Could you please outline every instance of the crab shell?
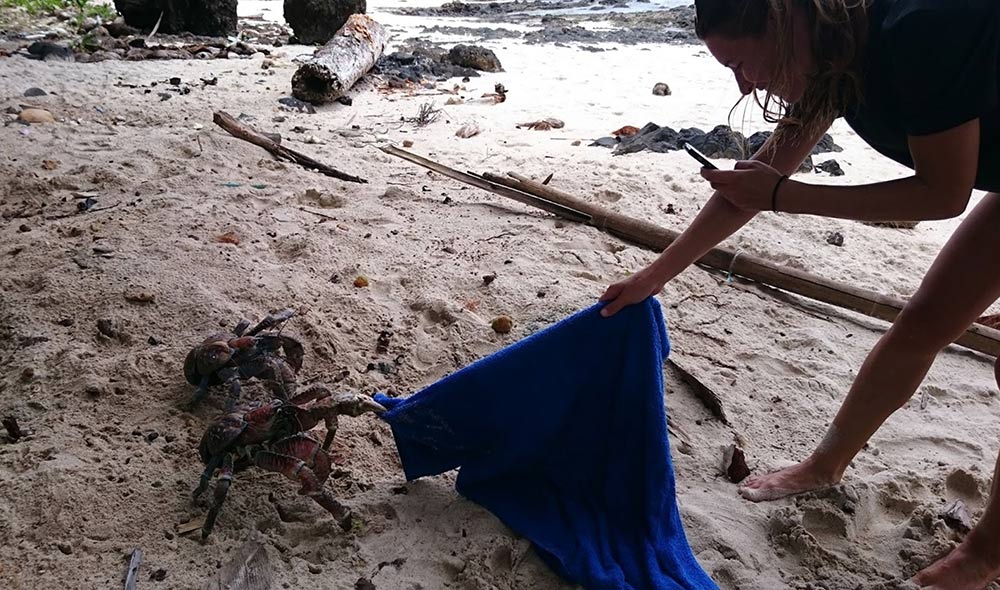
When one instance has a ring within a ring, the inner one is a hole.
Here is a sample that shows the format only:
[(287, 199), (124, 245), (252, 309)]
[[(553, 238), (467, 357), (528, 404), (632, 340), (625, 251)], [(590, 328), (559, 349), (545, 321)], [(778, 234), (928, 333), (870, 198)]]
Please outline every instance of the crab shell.
[(209, 377), (209, 383), (214, 385), (222, 382), (214, 373), (229, 363), (234, 352), (229, 343), (231, 337), (222, 333), (206, 338), (202, 343), (191, 350), (186, 357), (184, 364), (184, 373), (188, 382), (193, 385), (200, 385), (203, 377)]

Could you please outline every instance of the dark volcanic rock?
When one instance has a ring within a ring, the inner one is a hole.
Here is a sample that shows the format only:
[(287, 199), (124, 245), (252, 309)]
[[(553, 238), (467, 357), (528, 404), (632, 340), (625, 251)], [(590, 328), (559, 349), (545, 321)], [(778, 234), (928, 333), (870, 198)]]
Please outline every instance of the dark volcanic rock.
[(366, 10), (366, 0), (284, 0), (284, 18), (291, 27), (295, 36), (303, 44), (326, 44), (344, 24), (352, 14), (364, 14)]
[(455, 46), (449, 51), (448, 56), (449, 61), (456, 66), (463, 67), (473, 68), (477, 70), (489, 72), (497, 72), (502, 71), (501, 63), (492, 50), (478, 46), (464, 45), (460, 44)]
[(114, 0), (115, 7), (123, 17), (126, 24), (142, 30), (151, 30), (162, 16), (158, 32), (165, 34), (188, 32), (198, 35), (221, 37), (237, 35), (237, 0)]
[(438, 48), (426, 46), (413, 46), (402, 48), (396, 52), (382, 56), (375, 67), (375, 72), (386, 76), (391, 84), (419, 83), (425, 80), (443, 80), (455, 77), (477, 77), (481, 74), (476, 70), (469, 67), (457, 66), (449, 61), (447, 52)]

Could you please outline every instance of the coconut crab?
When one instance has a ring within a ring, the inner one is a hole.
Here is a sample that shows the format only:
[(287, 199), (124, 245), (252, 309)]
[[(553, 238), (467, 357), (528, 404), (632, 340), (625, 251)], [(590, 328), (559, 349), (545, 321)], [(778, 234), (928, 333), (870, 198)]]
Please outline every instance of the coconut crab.
[(239, 399), (241, 390), (241, 380), (256, 377), (264, 381), (275, 396), (286, 399), (294, 395), (297, 374), (303, 363), (304, 349), (301, 343), (292, 337), (281, 334), (281, 330), (285, 322), (296, 314), (293, 309), (286, 309), (266, 317), (249, 331), (250, 322), (244, 319), (238, 323), (231, 334), (215, 334), (207, 338), (188, 353), (184, 363), (184, 373), (188, 382), (199, 387), (189, 403), (193, 408), (207, 395), (210, 386), (225, 385), (229, 392), (227, 408), (232, 408)]
[[(277, 399), (259, 407), (244, 407), (218, 417), (206, 430), (199, 445), (199, 453), (206, 467), (192, 496), (196, 499), (206, 490), (216, 470), (221, 471), (214, 489), (214, 500), (202, 529), (202, 539), (209, 536), (229, 489), (233, 474), (252, 466), (279, 473), (301, 484), (300, 494), (309, 496), (332, 515), (346, 531), (352, 526), (351, 512), (323, 487), (331, 471), (331, 459), (327, 453), (337, 429), (338, 416), (345, 415), (356, 417), (368, 412), (381, 413), (386, 409), (368, 397), (360, 394), (344, 393), (333, 394), (323, 385), (312, 385), (289, 400)], [(327, 434), (322, 444), (306, 433), (321, 422), (325, 423)]]

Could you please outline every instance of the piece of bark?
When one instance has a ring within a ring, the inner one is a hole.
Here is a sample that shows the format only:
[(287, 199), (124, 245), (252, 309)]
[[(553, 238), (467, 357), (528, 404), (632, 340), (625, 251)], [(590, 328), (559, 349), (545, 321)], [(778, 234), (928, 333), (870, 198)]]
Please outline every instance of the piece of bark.
[(222, 568), (217, 577), (211, 580), (203, 586), (203, 590), (270, 590), (272, 586), (272, 571), (267, 552), (261, 544), (250, 539), (244, 544), (235, 557)]
[(708, 387), (699, 379), (686, 369), (678, 364), (675, 359), (669, 357), (667, 364), (673, 367), (684, 382), (692, 388), (694, 394), (711, 412), (715, 416), (726, 425), (730, 424), (721, 400), (717, 394)]
[(724, 450), (722, 467), (723, 471), (731, 482), (738, 484), (750, 475), (751, 471), (747, 465), (744, 451), (740, 446), (734, 443), (730, 445)]
[(125, 590), (135, 590), (138, 578), (138, 572), (143, 556), (142, 549), (136, 548), (131, 553), (128, 566), (126, 573)]
[(366, 15), (354, 14), (326, 45), (319, 49), (308, 62), (299, 67), (292, 77), (292, 92), (294, 97), (315, 104), (320, 104), (337, 100), (374, 66), (383, 52), (388, 39), (388, 33), (381, 25)]
[(957, 500), (949, 505), (941, 515), (947, 526), (961, 533), (968, 533), (973, 527), (973, 521), (966, 505), (961, 500)]
[(213, 117), (214, 122), (235, 137), (247, 141), (265, 149), (277, 157), (293, 162), (306, 168), (315, 170), (325, 175), (351, 182), (362, 183), (368, 183), (365, 179), (348, 174), (332, 168), (305, 155), (278, 144), (251, 127), (239, 121), (224, 111), (216, 111)]

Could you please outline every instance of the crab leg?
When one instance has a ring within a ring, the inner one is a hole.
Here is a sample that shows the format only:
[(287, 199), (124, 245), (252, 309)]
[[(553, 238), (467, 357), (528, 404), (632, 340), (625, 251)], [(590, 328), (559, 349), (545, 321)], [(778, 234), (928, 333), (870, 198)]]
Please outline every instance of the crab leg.
[(295, 313), (295, 309), (286, 309), (279, 312), (267, 316), (258, 324), (247, 332), (247, 335), (253, 336), (260, 332), (271, 328), (293, 317)]
[(320, 384), (315, 384), (306, 388), (290, 399), (289, 402), (296, 405), (303, 405), (316, 400), (324, 399), (331, 396), (332, 392), (326, 387)]
[(196, 489), (192, 493), (193, 498), (196, 499), (206, 490), (216, 469), (218, 469), (223, 462), (224, 458), (224, 455), (217, 455), (207, 462), (207, 465), (200, 478), (200, 482)]
[(224, 457), (221, 469), (221, 473), (216, 484), (214, 492), (214, 501), (202, 529), (202, 539), (207, 538), (211, 533), (220, 510), (226, 498), (231, 482), (233, 475), (233, 460), (230, 454), (227, 453)]
[(322, 487), (330, 472), (330, 460), (317, 441), (303, 434), (299, 434), (274, 443), (271, 451), (260, 451), (254, 455), (254, 463), (264, 470), (281, 473), (288, 478), (301, 484), (300, 494), (309, 496), (332, 515), (345, 530), (351, 527), (351, 511), (338, 501)]

